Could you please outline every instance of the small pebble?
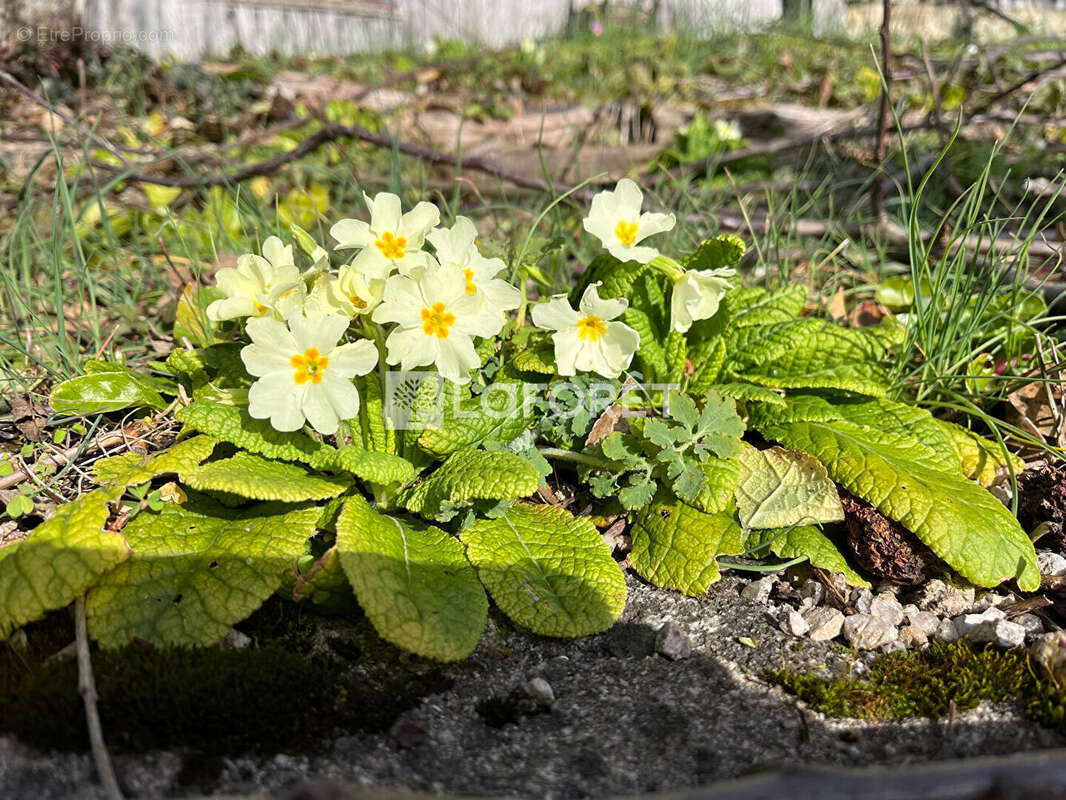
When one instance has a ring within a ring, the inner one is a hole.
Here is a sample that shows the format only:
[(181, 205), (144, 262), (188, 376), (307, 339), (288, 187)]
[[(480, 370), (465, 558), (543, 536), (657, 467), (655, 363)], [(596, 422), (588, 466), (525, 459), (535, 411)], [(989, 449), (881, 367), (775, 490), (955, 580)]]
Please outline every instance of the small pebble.
[(899, 640), (907, 649), (919, 649), (925, 646), (928, 642), (929, 634), (923, 629), (915, 625), (912, 624), (901, 627), (899, 631)]
[(1044, 623), (1037, 615), (1030, 613), (1025, 613), (1012, 618), (1011, 621), (1023, 627), (1026, 631), (1027, 638), (1032, 638), (1044, 632)]
[(841, 597), (847, 597), (848, 587), (846, 576), (842, 573), (833, 573), (829, 575), (829, 583)]
[(955, 626), (950, 619), (944, 619), (939, 621), (938, 627), (934, 633), (934, 638), (940, 641), (949, 643), (957, 641), (959, 637)]
[(875, 588), (875, 594), (889, 593), (897, 596), (901, 591), (902, 587), (898, 584), (887, 580), (882, 580)]
[(692, 651), (692, 643), (686, 634), (673, 622), (666, 622), (657, 632), (655, 644), (656, 650), (659, 654), (670, 660), (679, 660), (688, 657)]
[[(936, 615), (930, 612), (919, 610), (914, 606), (908, 607), (904, 606), (904, 620), (907, 624), (923, 631), (927, 637), (936, 633), (941, 621)], [(912, 608), (915, 610), (908, 610), (908, 608)]]
[(819, 606), (825, 598), (825, 588), (821, 582), (809, 578), (800, 588), (799, 593), (802, 605), (807, 608), (811, 608)]
[(1006, 596), (993, 593), (983, 593), (976, 601), (970, 611), (973, 613), (979, 613), (991, 608), (997, 608), (1008, 602), (1009, 598)]
[(741, 596), (746, 599), (759, 603), (767, 603), (774, 587), (777, 582), (777, 578), (773, 576), (767, 576), (748, 583), (741, 591)]
[(896, 628), (873, 616), (866, 614), (855, 614), (845, 619), (843, 627), (844, 636), (854, 648), (866, 650), (876, 649), (898, 638), (898, 632)]
[(1061, 577), (1066, 576), (1066, 557), (1051, 551), (1042, 551), (1038, 553), (1038, 565), (1041, 574), (1047, 576)]
[(232, 650), (242, 650), (247, 649), (252, 645), (253, 641), (249, 636), (235, 629), (231, 629), (218, 644), (221, 649)]
[(828, 641), (834, 639), (841, 633), (845, 618), (842, 612), (837, 609), (829, 607), (819, 607), (807, 611), (803, 614), (803, 618), (809, 626), (809, 638), (814, 641)]
[(958, 587), (947, 583), (940, 579), (931, 579), (915, 595), (915, 604), (922, 610), (928, 611), (941, 617), (954, 617), (965, 612), (971, 608), (974, 601), (975, 591), (973, 587)]
[(1061, 686), (1066, 683), (1066, 632), (1058, 631), (1039, 635), (1035, 638), (1029, 649), (1032, 659), (1048, 677), (1051, 681)]
[(1026, 630), (1020, 625), (1005, 619), (994, 619), (982, 623), (974, 628), (966, 635), (966, 640), (978, 643), (993, 643), (1002, 648), (1020, 647), (1025, 644)]
[(1005, 613), (998, 608), (993, 606), (985, 609), (979, 613), (972, 613), (966, 614), (956, 617), (953, 621), (958, 638), (963, 638), (968, 636), (973, 630), (987, 623), (990, 623), (1005, 619)]
[(555, 701), (555, 697), (554, 692), (550, 684), (543, 677), (535, 677), (526, 682), (524, 689), (525, 694), (542, 706), (550, 707)]
[(903, 642), (899, 640), (894, 640), (883, 645), (880, 649), (883, 654), (892, 654), (890, 653), (905, 651), (907, 648)]
[(779, 625), (780, 629), (785, 633), (795, 637), (800, 637), (806, 634), (810, 629), (810, 625), (799, 612), (790, 609), (782, 615)]
[(890, 593), (879, 593), (871, 600), (869, 611), (870, 615), (879, 618), (888, 625), (898, 627), (902, 622), (904, 617), (902, 607), (895, 595)]
[(853, 605), (859, 614), (869, 615), (873, 598), (873, 594), (869, 589), (861, 588), (855, 594), (853, 600)]

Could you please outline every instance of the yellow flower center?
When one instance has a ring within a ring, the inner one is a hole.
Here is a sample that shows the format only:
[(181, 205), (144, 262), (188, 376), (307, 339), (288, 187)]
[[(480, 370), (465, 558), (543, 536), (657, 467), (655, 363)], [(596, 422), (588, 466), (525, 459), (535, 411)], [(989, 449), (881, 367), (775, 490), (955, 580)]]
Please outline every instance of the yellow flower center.
[(431, 308), (422, 308), (421, 317), (423, 321), (423, 331), (428, 336), (435, 335), (440, 338), (448, 338), (450, 326), (456, 321), (455, 315), (446, 311), (445, 306), (442, 302), (437, 302)]
[(349, 300), (356, 310), (361, 310), (366, 309), (369, 304), (357, 294), (352, 293), (347, 296)]
[(313, 384), (321, 383), (323, 373), (328, 365), (329, 357), (321, 356), (316, 348), (312, 347), (306, 350), (304, 354), (294, 354), (289, 360), (294, 369), (294, 383), (298, 385), (304, 384), (310, 380)]
[(477, 294), (477, 287), (473, 280), (474, 274), (472, 270), (468, 268), (463, 269), (466, 279), (466, 285), (465, 290), (467, 294)]
[(606, 326), (603, 320), (599, 317), (590, 315), (585, 317), (578, 321), (577, 325), (578, 335), (581, 340), (594, 342), (598, 340), (601, 336), (605, 334)]
[(262, 304), (257, 301), (253, 301), (253, 305), (257, 316), (262, 316), (266, 314), (269, 310), (266, 306)]
[(620, 220), (615, 229), (615, 234), (618, 240), (625, 246), (632, 246), (635, 240), (638, 230), (638, 224), (634, 222), (629, 222), (625, 220)]
[(385, 232), (380, 239), (374, 243), (386, 259), (393, 260), (398, 260), (403, 258), (405, 254), (407, 243), (406, 237), (400, 236), (396, 236), (390, 232)]

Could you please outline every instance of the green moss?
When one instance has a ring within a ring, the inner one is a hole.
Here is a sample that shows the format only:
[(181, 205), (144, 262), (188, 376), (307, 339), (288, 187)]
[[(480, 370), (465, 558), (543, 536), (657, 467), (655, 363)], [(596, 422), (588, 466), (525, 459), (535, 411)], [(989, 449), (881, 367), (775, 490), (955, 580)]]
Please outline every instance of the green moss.
[(896, 719), (910, 717), (941, 718), (956, 710), (970, 710), (984, 700), (995, 702), (1017, 702), (1031, 719), (1066, 734), (1066, 691), (1038, 678), (1024, 651), (974, 647), (963, 643), (935, 643), (925, 650), (895, 653), (878, 657), (871, 665), (867, 676), (862, 679), (848, 675), (830, 680), (784, 670), (763, 673), (764, 678), (781, 686), (827, 716), (875, 719)]

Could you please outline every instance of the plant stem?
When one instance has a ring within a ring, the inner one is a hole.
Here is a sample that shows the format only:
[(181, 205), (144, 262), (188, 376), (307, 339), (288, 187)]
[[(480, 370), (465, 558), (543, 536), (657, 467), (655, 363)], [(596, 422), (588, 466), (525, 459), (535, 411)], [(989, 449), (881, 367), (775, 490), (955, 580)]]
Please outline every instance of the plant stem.
[(544, 457), (581, 464), (597, 468), (611, 468), (616, 467), (614, 463), (585, 454), (561, 448), (545, 447), (538, 448), (538, 452)]
[(884, 176), (882, 172), (887, 154), (889, 116), (890, 108), (890, 95), (893, 83), (891, 36), (890, 28), (892, 0), (883, 0), (883, 16), (880, 34), (882, 49), (882, 58), (883, 84), (877, 126), (876, 159), (876, 167), (878, 171), (871, 189), (871, 207), (876, 222), (885, 219), (884, 199), (885, 189)]

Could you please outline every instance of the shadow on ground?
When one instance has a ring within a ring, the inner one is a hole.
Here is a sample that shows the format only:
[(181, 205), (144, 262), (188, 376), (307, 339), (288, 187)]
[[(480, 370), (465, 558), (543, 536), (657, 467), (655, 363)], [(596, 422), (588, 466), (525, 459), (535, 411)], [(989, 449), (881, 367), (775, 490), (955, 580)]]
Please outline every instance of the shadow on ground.
[[(266, 649), (253, 671), (184, 672), (181, 660), (153, 664), (154, 673), (125, 673), (123, 682), (151, 683), (150, 703), (127, 685), (130, 703), (141, 696), (140, 708), (112, 709), (102, 685), (104, 724), (115, 751), (120, 778), (129, 796), (247, 795), (262, 792), (304, 797), (344, 797), (343, 785), (466, 795), (579, 798), (681, 790), (757, 773), (827, 765), (854, 767), (903, 765), (1024, 752), (1064, 746), (1063, 737), (1028, 720), (1012, 707), (984, 705), (950, 719), (879, 723), (825, 718), (754, 676), (784, 666), (835, 676), (855, 664), (843, 648), (808, 642), (800, 646), (780, 632), (761, 606), (739, 597), (739, 582), (727, 577), (706, 598), (694, 599), (653, 589), (629, 577), (630, 598), (622, 621), (605, 634), (576, 641), (552, 640), (520, 632), (495, 613), (472, 659), (445, 667), (411, 657), (381, 643), (365, 620), (328, 620), (295, 626), (268, 608), (244, 627), (256, 640), (284, 641), (285, 650)], [(12, 798), (100, 797), (91, 763), (76, 740), (63, 742), (53, 729), (54, 745), (75, 746), (74, 752), (46, 752), (0, 737), (0, 796)], [(690, 656), (673, 661), (656, 652), (657, 631), (669, 621), (693, 644)], [(56, 701), (56, 716), (69, 731), (81, 729), (80, 707)], [(303, 673), (280, 653), (296, 651), (315, 667)], [(178, 689), (186, 681), (199, 681), (195, 695), (182, 694)], [(107, 686), (105, 663), (97, 680)], [(242, 651), (226, 657), (238, 659), (256, 651)]]

